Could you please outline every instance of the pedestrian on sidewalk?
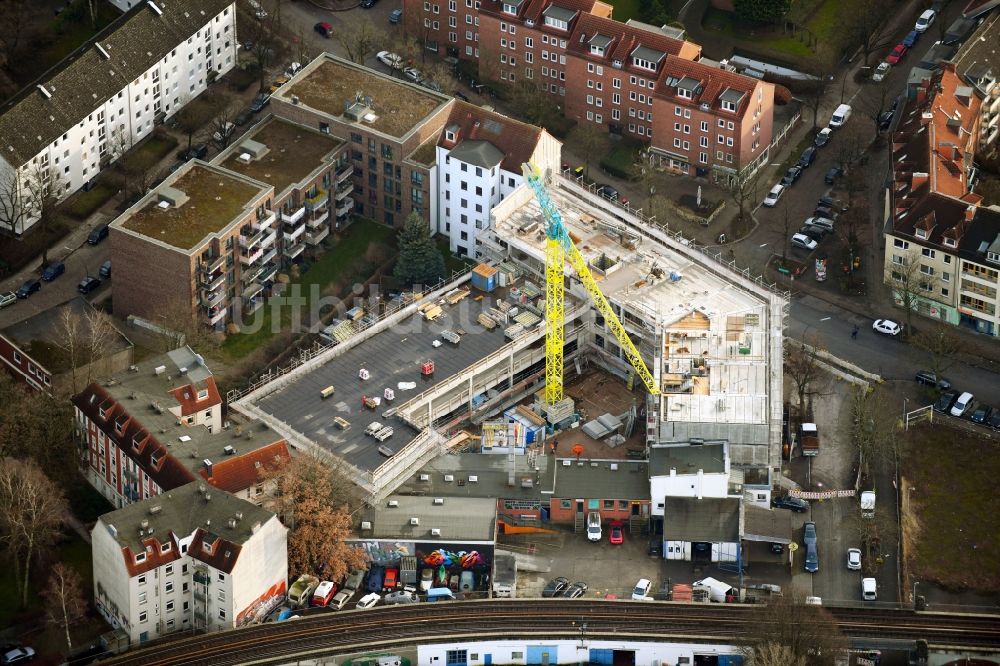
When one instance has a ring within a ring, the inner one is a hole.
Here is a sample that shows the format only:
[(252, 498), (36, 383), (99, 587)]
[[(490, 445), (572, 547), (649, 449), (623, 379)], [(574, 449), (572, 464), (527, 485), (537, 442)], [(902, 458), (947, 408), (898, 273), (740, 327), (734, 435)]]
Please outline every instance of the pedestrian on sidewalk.
[(854, 325), (854, 327), (851, 335), (852, 339), (852, 340), (856, 340), (858, 335), (859, 329), (858, 325)]

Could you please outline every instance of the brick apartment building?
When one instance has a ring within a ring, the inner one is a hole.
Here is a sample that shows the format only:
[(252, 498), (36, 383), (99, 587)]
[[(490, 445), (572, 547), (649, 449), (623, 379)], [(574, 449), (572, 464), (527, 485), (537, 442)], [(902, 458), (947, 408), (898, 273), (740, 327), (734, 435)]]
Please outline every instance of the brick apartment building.
[(285, 440), (263, 424), (236, 421), (233, 417), (224, 418), (222, 401), (215, 380), (200, 356), (185, 346), (158, 357), (144, 361), (102, 383), (92, 383), (73, 398), (75, 433), (80, 446), (80, 463), (89, 482), (117, 508), (156, 496), (196, 480), (205, 483), (258, 503), (264, 492), (258, 471), (290, 459)]
[(176, 632), (203, 632), (230, 629), (263, 619), (265, 613), (283, 600), (287, 585), (287, 530), (274, 513), (198, 482), (191, 482), (152, 498), (140, 501), (101, 516), (92, 529), (94, 600), (97, 610), (112, 627), (126, 632), (133, 646)]
[[(478, 31), (456, 43), (450, 24), (460, 15), (454, 2), (446, 7), (410, 0), (403, 5), (409, 21), (425, 34), (432, 51), (436, 44), (449, 44), (446, 53), (462, 58), (479, 60), (480, 77), (514, 85), (531, 81), (561, 106), (565, 117), (598, 125), (610, 132), (649, 143), (652, 157), (662, 166), (677, 172), (726, 178), (755, 169), (765, 161), (772, 136), (774, 86), (736, 73), (710, 61), (701, 61), (701, 47), (683, 39), (683, 31), (651, 26), (634, 21), (623, 23), (611, 19), (611, 6), (591, 0), (483, 0), (478, 9), (467, 7), (460, 13), (470, 32), (478, 24)], [(448, 26), (435, 29), (445, 8)]]
[[(22, 205), (24, 193), (39, 179), (50, 185), (58, 199), (68, 196), (91, 181), (109, 163), (119, 157), (122, 150), (150, 135), (154, 125), (173, 115), (236, 64), (236, 7), (232, 0), (174, 0), (162, 2), (141, 2), (0, 108), (0, 179), (18, 184), (18, 188), (5, 188), (5, 207)], [(20, 234), (38, 219), (31, 211), (15, 220), (14, 234)]]
[(894, 174), (889, 192), (890, 212), (885, 253), (884, 280), (893, 287), (897, 305), (903, 305), (906, 292), (913, 293), (917, 311), (926, 316), (993, 336), (1000, 336), (1000, 213), (981, 206), (982, 196), (972, 190), (975, 151), (981, 146), (983, 100), (976, 88), (960, 76), (954, 63), (945, 61), (937, 72), (929, 72), (917, 83), (900, 114), (901, 120), (892, 137)]

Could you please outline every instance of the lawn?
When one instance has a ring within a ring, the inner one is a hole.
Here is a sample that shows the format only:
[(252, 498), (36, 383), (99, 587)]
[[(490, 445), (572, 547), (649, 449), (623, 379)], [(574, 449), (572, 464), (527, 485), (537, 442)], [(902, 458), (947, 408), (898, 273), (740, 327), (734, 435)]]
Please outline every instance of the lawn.
[(137, 146), (129, 157), (128, 157), (136, 167), (144, 166), (150, 168), (154, 166), (174, 149), (178, 144), (177, 140), (170, 136), (161, 134), (153, 134), (148, 140)]
[(613, 11), (612, 15), (614, 19), (620, 22), (626, 22), (630, 19), (634, 19), (641, 20), (640, 13), (639, 0), (609, 0), (609, 4), (613, 5)]
[[(303, 275), (290, 283), (285, 292), (290, 293), (293, 285), (299, 285), (302, 293), (311, 304), (311, 287), (317, 284), (320, 295), (333, 282), (347, 280), (364, 280), (370, 276), (361, 273), (368, 263), (366, 253), (370, 246), (378, 244), (390, 244), (394, 242), (395, 230), (368, 220), (359, 220), (344, 231), (336, 245), (309, 267)], [(273, 322), (275, 308), (266, 303), (247, 323), (249, 327), (257, 324), (257, 318), (263, 317), (263, 325), (253, 333), (229, 335), (222, 345), (223, 352), (233, 360), (246, 356), (265, 344), (276, 333), (291, 325), (291, 309), (286, 307), (279, 308), (281, 322)], [(308, 305), (302, 311), (307, 314), (310, 310)]]
[(908, 432), (903, 462), (904, 492), (909, 494), (909, 510), (904, 512), (904, 534), (910, 574), (918, 580), (935, 583), (950, 590), (1000, 591), (1000, 548), (996, 547), (1000, 531), (1000, 496), (995, 492), (996, 480), (1000, 473), (996, 442), (937, 424), (923, 426)]
[(89, 191), (79, 191), (66, 205), (66, 213), (78, 220), (85, 220), (119, 191), (118, 185), (111, 183), (109, 178), (105, 177)]
[[(736, 18), (734, 14), (711, 7), (706, 11), (703, 20), (703, 28), (716, 32), (730, 40), (743, 42), (740, 47), (752, 46), (771, 51), (794, 58), (809, 57), (814, 54), (809, 47), (794, 37), (783, 33), (780, 29), (765, 26), (749, 29)], [(836, 9), (836, 3), (828, 1), (829, 5)]]
[(476, 265), (471, 259), (464, 259), (455, 255), (453, 255), (450, 251), (448, 238), (441, 236), (436, 236), (435, 241), (438, 248), (444, 257), (445, 261), (446, 274), (450, 276), (453, 272), (466, 270), (470, 266)]
[(606, 172), (616, 177), (624, 179), (631, 180), (637, 152), (641, 145), (637, 142), (629, 139), (624, 139), (614, 143), (610, 153), (600, 161), (600, 167)]

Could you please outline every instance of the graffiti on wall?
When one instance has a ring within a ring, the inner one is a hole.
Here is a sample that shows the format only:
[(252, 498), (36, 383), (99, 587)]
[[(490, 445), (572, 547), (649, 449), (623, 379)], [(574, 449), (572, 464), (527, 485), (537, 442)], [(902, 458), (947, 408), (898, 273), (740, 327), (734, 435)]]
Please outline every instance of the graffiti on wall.
[(418, 559), (424, 566), (452, 568), (461, 567), (464, 571), (489, 564), (488, 560), (477, 550), (462, 550), (456, 551), (438, 547), (426, 553), (419, 549), (417, 553)]
[(399, 541), (388, 541), (366, 540), (359, 542), (359, 546), (362, 547), (372, 563), (386, 566), (389, 565), (398, 564), (401, 558), (414, 555), (416, 551), (413, 542)]
[(284, 579), (273, 585), (264, 593), (251, 603), (238, 614), (234, 626), (239, 627), (253, 622), (262, 620), (264, 616), (282, 602), (287, 591), (286, 587), (287, 583)]

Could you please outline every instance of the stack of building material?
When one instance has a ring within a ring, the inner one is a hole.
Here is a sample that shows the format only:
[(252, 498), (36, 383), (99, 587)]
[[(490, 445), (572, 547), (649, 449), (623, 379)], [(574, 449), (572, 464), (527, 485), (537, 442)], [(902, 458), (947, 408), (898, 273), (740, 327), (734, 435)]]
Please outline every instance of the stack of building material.
[(515, 339), (524, 333), (524, 327), (519, 324), (515, 324), (508, 327), (504, 330), (505, 337), (512, 340)]
[(488, 313), (484, 312), (479, 315), (477, 320), (482, 326), (488, 330), (492, 330), (496, 327), (497, 323)]

